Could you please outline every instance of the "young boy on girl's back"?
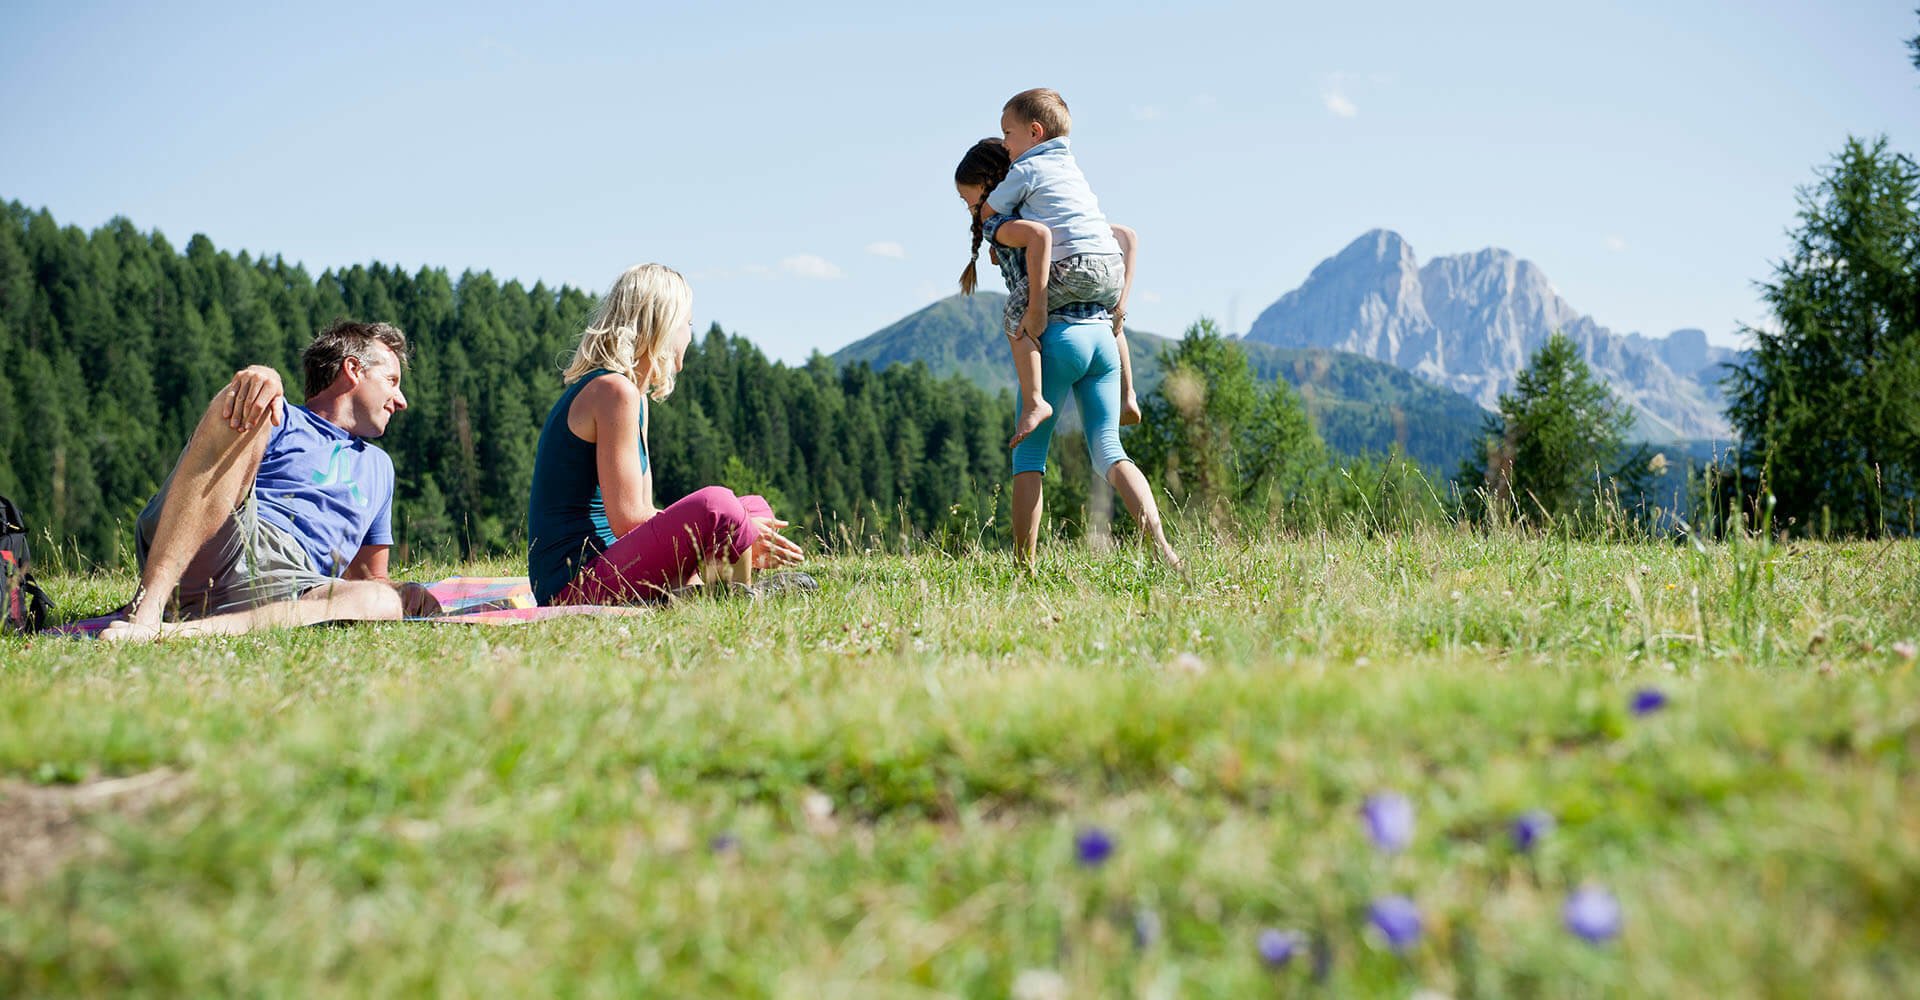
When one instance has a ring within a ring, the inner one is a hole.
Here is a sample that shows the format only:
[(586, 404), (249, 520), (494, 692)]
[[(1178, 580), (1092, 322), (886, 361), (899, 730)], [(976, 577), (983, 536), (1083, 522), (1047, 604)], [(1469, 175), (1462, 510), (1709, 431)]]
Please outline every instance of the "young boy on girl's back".
[[(1139, 423), (1140, 415), (1124, 333), (1125, 304), (1132, 277), (1126, 263), (1135, 247), (1122, 247), (1117, 232), (1132, 241), (1133, 233), (1109, 225), (1069, 148), (1071, 118), (1065, 101), (1054, 89), (1038, 88), (1017, 93), (1004, 107), (1000, 121), (1007, 151), (1014, 161), (1004, 181), (986, 196), (986, 206), (997, 214), (1018, 216), (1046, 226), (1052, 234), (1051, 264), (1044, 293), (1045, 312), (1050, 315), (1077, 303), (1104, 307), (1111, 315), (1121, 361), (1121, 424)], [(1024, 404), (1013, 440), (1017, 443), (1051, 415), (1051, 407), (1040, 395), (1040, 358), (1032, 323), (1022, 323), (1013, 344)], [(1042, 290), (1028, 289), (1036, 306), (1043, 298)]]

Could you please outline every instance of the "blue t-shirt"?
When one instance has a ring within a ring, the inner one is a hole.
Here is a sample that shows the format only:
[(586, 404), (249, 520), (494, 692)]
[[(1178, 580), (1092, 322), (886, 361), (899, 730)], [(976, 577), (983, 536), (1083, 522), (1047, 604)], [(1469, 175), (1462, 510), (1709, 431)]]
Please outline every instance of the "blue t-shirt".
[(316, 571), (329, 576), (342, 576), (362, 545), (392, 545), (391, 512), (395, 476), (391, 460), (383, 451), (304, 408), (289, 403), (284, 406), (284, 419), (271, 435), (254, 484), (260, 518), (285, 530), (300, 542)]

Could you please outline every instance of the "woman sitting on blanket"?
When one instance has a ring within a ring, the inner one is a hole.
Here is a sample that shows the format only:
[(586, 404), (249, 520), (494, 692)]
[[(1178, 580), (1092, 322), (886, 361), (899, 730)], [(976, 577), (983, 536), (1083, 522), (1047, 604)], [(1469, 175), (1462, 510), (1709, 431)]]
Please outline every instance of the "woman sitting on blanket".
[[(787, 526), (760, 496), (739, 497), (724, 487), (712, 486), (694, 492), (663, 509), (657, 507), (648, 452), (648, 402), (668, 397), (692, 337), (691, 293), (680, 273), (658, 264), (641, 264), (624, 272), (601, 301), (562, 377), (567, 387), (550, 412), (538, 443), (528, 513), (530, 583), (539, 604), (620, 604), (658, 600), (705, 575), (712, 583), (751, 585), (753, 570), (797, 564), (805, 558), (798, 545), (778, 533)], [(777, 584), (812, 589), (810, 577), (780, 573)]]

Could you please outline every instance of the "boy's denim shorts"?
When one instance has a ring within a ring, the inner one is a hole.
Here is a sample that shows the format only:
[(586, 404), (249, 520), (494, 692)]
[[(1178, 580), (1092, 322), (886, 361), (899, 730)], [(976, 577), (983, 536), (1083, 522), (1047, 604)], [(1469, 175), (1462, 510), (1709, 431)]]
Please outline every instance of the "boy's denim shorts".
[[(1077, 254), (1050, 264), (1047, 294), (1049, 319), (1073, 321), (1108, 317), (1118, 304), (1125, 280), (1123, 256), (1118, 254)], [(1005, 315), (1005, 327), (1008, 337), (1016, 337), (1027, 307), (1028, 289), (1023, 282), (1011, 289)]]

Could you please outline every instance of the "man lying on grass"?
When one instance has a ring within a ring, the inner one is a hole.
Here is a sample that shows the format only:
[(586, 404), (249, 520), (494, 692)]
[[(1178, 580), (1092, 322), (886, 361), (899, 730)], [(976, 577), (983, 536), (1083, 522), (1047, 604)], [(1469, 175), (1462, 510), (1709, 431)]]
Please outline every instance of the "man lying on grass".
[(137, 519), (136, 539), (141, 581), (124, 619), (109, 626), (100, 638), (133, 642), (171, 636), (237, 634), (263, 627), (301, 625), (330, 620), (382, 620), (437, 610), (423, 588), (397, 585), (387, 578), (395, 472), (389, 457), (368, 441), (385, 433), (389, 420), (407, 405), (399, 384), (409, 356), (405, 335), (391, 324), (342, 322), (319, 333), (303, 354), (307, 404), (287, 405), (278, 371), (259, 365), (243, 370), (210, 402), (171, 474)]

